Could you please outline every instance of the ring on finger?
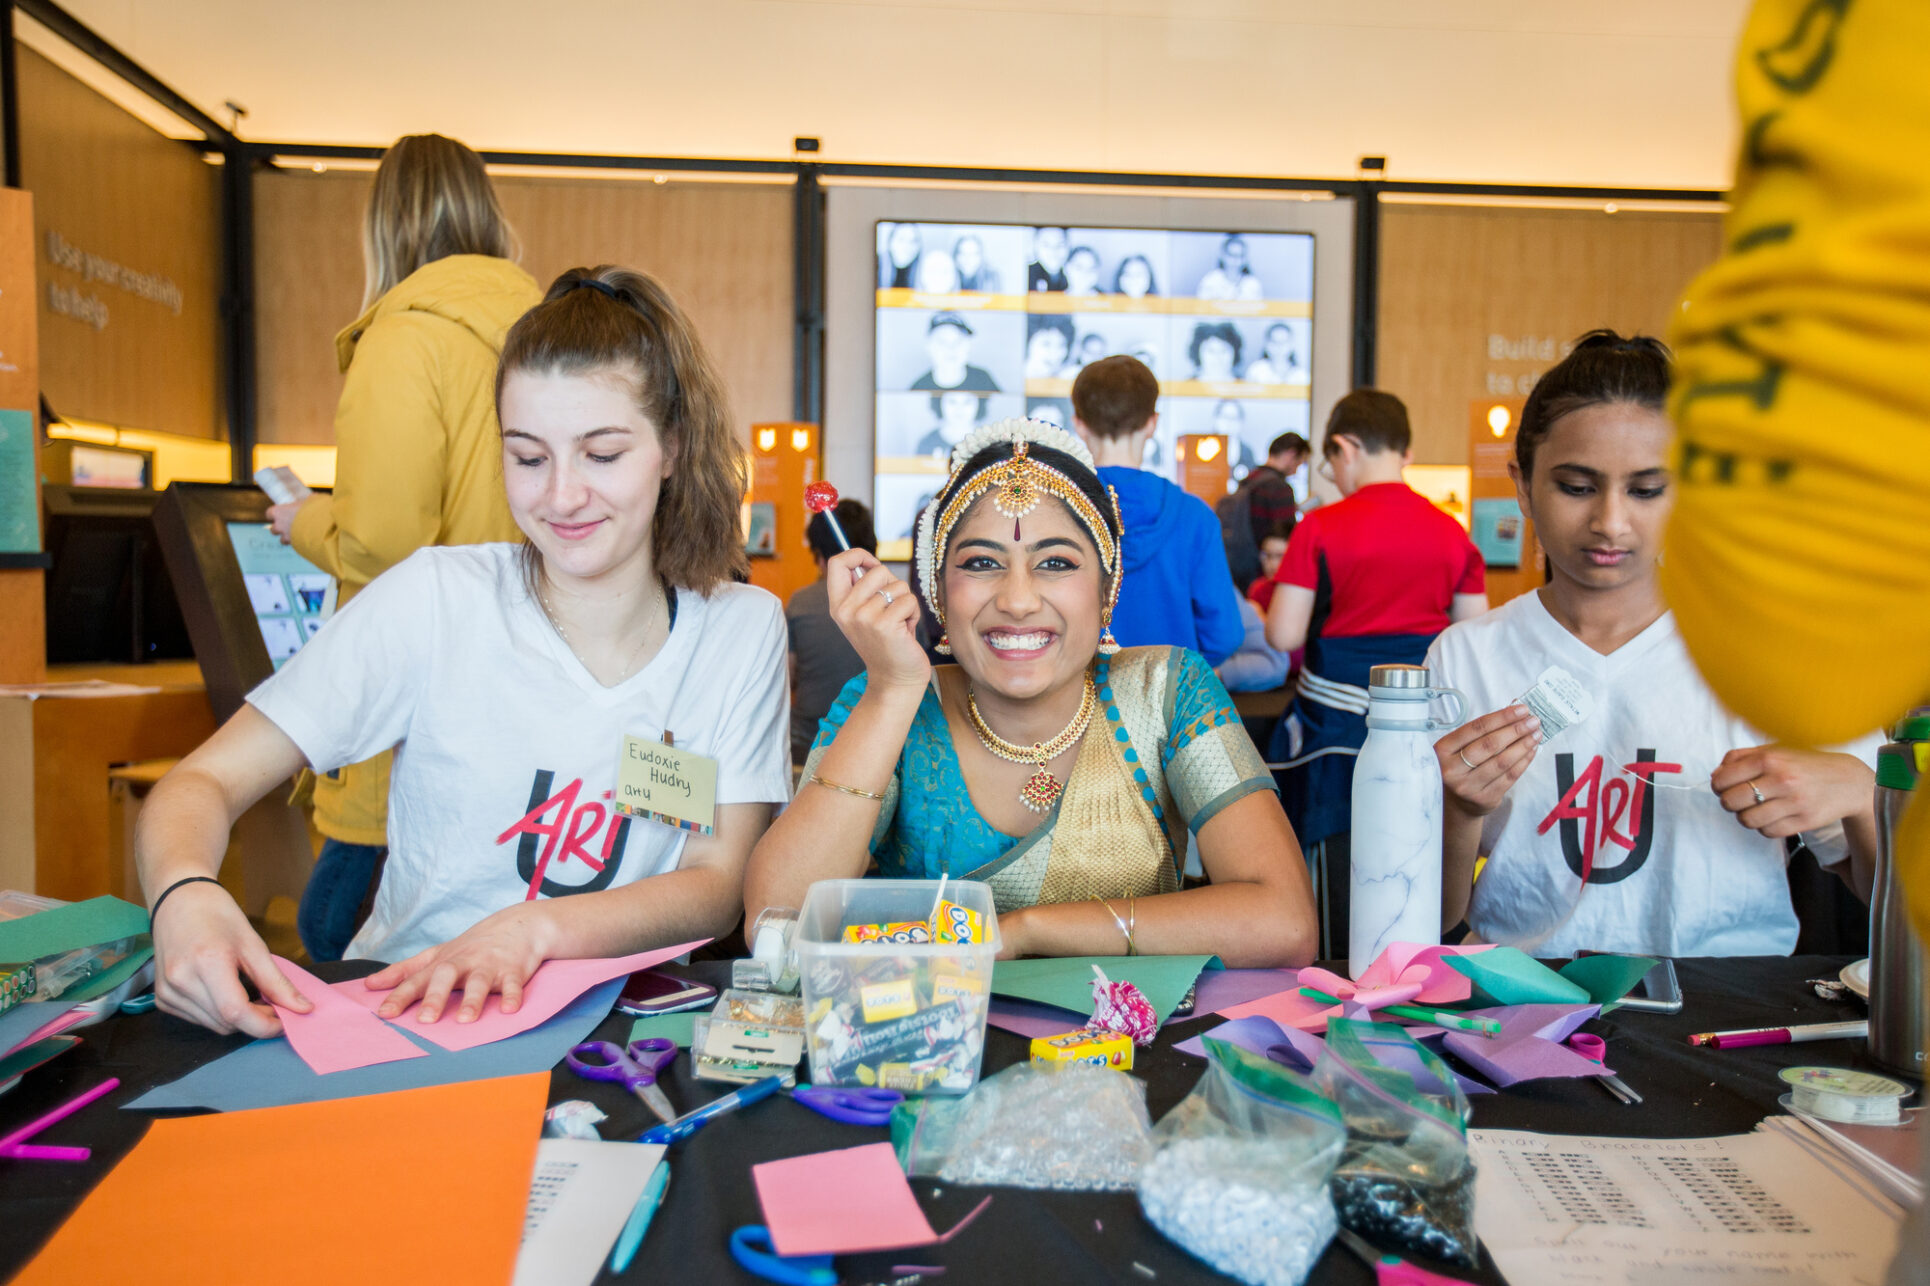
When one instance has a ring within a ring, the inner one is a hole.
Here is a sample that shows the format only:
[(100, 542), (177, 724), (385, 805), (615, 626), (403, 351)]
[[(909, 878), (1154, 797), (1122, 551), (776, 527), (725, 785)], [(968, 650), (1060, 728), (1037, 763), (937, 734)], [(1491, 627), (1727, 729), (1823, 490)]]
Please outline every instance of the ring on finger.
[(1457, 756), (1468, 770), (1472, 771), (1476, 770), (1477, 765), (1469, 761), (1466, 756), (1464, 751), (1457, 751)]
[(887, 605), (892, 605), (894, 598), (890, 591), (882, 588), (876, 591), (879, 595), (883, 597)]
[(1748, 784), (1754, 797), (1755, 802), (1760, 805), (1766, 802), (1766, 797), (1753, 779)]

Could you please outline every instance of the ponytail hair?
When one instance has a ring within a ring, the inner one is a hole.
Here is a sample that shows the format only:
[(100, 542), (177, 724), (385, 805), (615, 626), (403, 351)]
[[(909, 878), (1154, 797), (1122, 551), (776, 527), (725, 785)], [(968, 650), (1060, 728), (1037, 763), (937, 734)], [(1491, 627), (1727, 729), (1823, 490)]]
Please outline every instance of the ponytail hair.
[(1568, 415), (1591, 406), (1626, 402), (1659, 413), (1664, 411), (1671, 380), (1672, 354), (1662, 340), (1640, 335), (1624, 337), (1609, 329), (1594, 329), (1579, 338), (1568, 355), (1538, 379), (1525, 402), (1515, 440), (1515, 460), (1523, 480), (1531, 476), (1535, 452), (1556, 423)]
[[(523, 371), (562, 375), (618, 374), (633, 384), (637, 406), (658, 436), (671, 470), (660, 491), (651, 531), (653, 569), (672, 584), (706, 595), (729, 580), (748, 578), (739, 507), (750, 485), (744, 451), (736, 440), (723, 383), (690, 321), (658, 281), (638, 271), (606, 265), (567, 270), (550, 286), (543, 300), (509, 329), (495, 381), (499, 420), (503, 385), (510, 374)], [(541, 580), (541, 556), (532, 543), (523, 544), (524, 573), (533, 586)]]

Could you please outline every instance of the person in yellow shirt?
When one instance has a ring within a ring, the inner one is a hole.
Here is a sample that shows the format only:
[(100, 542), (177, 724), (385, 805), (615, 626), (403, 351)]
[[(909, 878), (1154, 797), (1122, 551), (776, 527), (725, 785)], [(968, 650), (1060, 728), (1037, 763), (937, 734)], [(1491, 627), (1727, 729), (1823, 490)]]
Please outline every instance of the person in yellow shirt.
[[(1930, 44), (1930, 7), (1904, 0), (1845, 3), (1757, 0), (1739, 43), (1736, 84), (1743, 131), (1722, 258), (1692, 282), (1671, 329), (1679, 366), (1672, 403), (1679, 496), (1660, 574), (1685, 642), (1716, 692), (1730, 708), (1779, 740), (1815, 746), (1892, 723), (1930, 692), (1930, 349), (1930, 81), (1922, 75), (1921, 54)], [(1917, 927), (1930, 931), (1930, 811), (1921, 789), (1899, 828), (1894, 850)]]
[[(335, 341), (345, 382), (335, 419), (337, 470), (334, 492), (271, 508), (272, 528), (307, 559), (339, 579), (342, 602), (420, 547), (519, 540), (520, 535), (505, 501), (493, 381), (508, 327), (541, 299), (540, 287), (513, 259), (515, 241), (478, 154), (453, 139), (430, 134), (402, 137), (386, 152), (375, 176), (364, 224), (365, 310)], [(297, 928), (313, 960), (339, 960), (372, 893), (385, 851), (390, 757), (386, 754), (314, 780), (315, 822), (325, 841), (302, 899)]]

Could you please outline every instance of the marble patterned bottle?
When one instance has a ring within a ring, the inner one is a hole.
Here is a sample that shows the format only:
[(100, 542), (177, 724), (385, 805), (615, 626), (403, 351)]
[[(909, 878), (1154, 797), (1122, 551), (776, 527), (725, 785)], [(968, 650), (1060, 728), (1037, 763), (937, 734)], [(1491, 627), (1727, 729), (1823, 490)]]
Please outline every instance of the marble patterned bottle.
[[(1390, 664), (1371, 667), (1366, 739), (1357, 757), (1352, 786), (1351, 876), (1349, 974), (1356, 978), (1393, 942), (1437, 944), (1441, 927), (1443, 783), (1432, 745), (1440, 734), (1463, 721), (1466, 700), (1458, 690), (1431, 688), (1426, 667)], [(1456, 709), (1447, 721), (1431, 718), (1431, 701), (1450, 698)]]

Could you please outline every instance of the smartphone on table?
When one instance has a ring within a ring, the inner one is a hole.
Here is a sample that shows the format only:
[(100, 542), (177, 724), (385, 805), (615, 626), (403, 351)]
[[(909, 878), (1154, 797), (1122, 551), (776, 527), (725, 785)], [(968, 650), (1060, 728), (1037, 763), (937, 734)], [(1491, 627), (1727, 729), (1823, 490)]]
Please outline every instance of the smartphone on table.
[[(1684, 1006), (1683, 996), (1672, 959), (1662, 958), (1651, 968), (1620, 1003), (1621, 1008), (1644, 1012), (1679, 1013)], [(1585, 950), (1577, 953), (1581, 956), (1620, 954)]]
[(718, 994), (715, 987), (654, 970), (642, 970), (630, 975), (619, 997), (616, 1007), (623, 1012), (639, 1016), (665, 1014), (704, 1007), (712, 1003)]

